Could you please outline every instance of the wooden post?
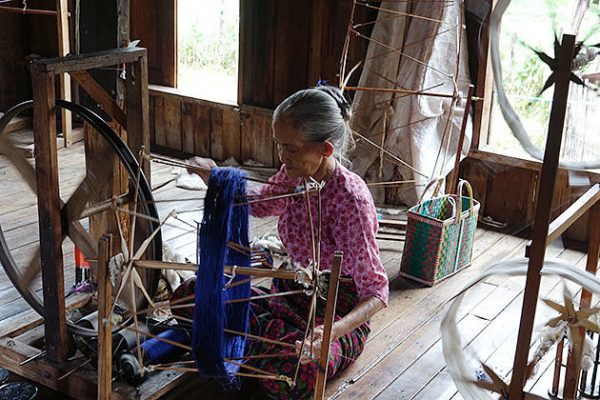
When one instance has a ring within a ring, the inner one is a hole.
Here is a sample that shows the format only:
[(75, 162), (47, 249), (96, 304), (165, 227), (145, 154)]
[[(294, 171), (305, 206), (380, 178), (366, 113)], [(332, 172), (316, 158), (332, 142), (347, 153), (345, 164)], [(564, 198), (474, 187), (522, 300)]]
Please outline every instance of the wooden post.
[[(596, 274), (600, 252), (600, 204), (596, 203), (590, 210), (588, 224), (588, 253), (586, 265), (586, 270), (594, 275)], [(567, 364), (565, 380), (563, 392), (563, 399), (576, 398), (578, 381), (580, 377), (581, 363), (581, 359), (583, 348), (583, 342), (577, 346), (571, 345), (570, 351), (567, 360)], [(581, 294), (580, 309), (590, 307), (592, 302), (592, 293), (585, 289), (583, 289)], [(583, 339), (586, 333), (584, 328), (580, 327), (580, 334)]]
[(111, 313), (111, 305), (112, 287), (110, 278), (109, 263), (112, 253), (112, 243), (113, 239), (112, 235), (108, 234), (100, 238), (98, 244), (98, 265), (97, 276), (98, 298), (98, 394), (98, 400), (109, 400), (112, 392), (112, 336)]
[[(70, 51), (68, 9), (68, 0), (56, 0), (57, 19), (56, 17), (58, 36), (58, 53), (59, 57), (66, 56)], [(72, 132), (72, 119), (71, 112), (63, 109), (61, 111), (61, 118), (62, 132), (64, 140), (64, 147), (70, 145), (73, 141), (71, 134)], [(71, 100), (71, 83), (70, 76), (64, 73), (60, 75), (60, 98), (69, 101)]]
[(325, 316), (322, 342), (316, 381), (315, 383), (314, 400), (323, 400), (326, 382), (328, 363), (330, 348), (332, 337), (333, 324), (335, 319), (336, 306), (339, 283), (340, 272), (343, 259), (343, 253), (339, 251), (335, 252), (330, 276)]
[[(451, 173), (450, 178), (448, 185), (448, 190), (452, 193), (456, 193), (459, 176), (459, 172), (462, 150), (466, 133), (466, 128), (468, 120), (470, 109), (471, 103), (471, 99), (473, 95), (474, 90), (474, 86), (469, 84), (468, 94), (466, 100), (463, 118), (462, 122), (461, 127), (455, 160), (454, 167)], [(460, 192), (456, 194), (461, 195)]]
[(519, 400), (523, 398), (523, 389), (536, 309), (539, 293), (540, 281), (546, 248), (546, 240), (549, 228), (552, 202), (558, 166), (567, 101), (573, 51), (575, 40), (575, 36), (566, 34), (562, 36), (562, 41), (557, 55), (558, 65), (556, 72), (556, 81), (550, 118), (548, 134), (537, 199), (537, 204), (532, 235), (532, 241), (518, 336), (509, 396), (511, 400)]
[[(147, 55), (139, 56), (138, 61), (127, 65), (126, 98), (127, 134), (127, 141), (128, 145), (136, 157), (143, 145), (147, 151), (150, 147), (149, 128), (148, 78), (147, 69)], [(142, 170), (150, 182), (150, 165), (148, 161), (144, 160)]]
[[(493, 76), (489, 45), (489, 21), (491, 13), (498, 0), (493, 0), (489, 3), (489, 8), (486, 13), (479, 31), (480, 33), (478, 45), (480, 52), (478, 56), (478, 69), (475, 96), (483, 99), (482, 101), (478, 101), (473, 104), (473, 135), (471, 143), (471, 149), (479, 149), (481, 144), (486, 145), (489, 140), (489, 133), (491, 111), (493, 95)], [(482, 138), (482, 134), (486, 135)]]
[(68, 355), (68, 345), (66, 323), (64, 295), (64, 273), (63, 269), (62, 236), (58, 174), (56, 128), (54, 81), (54, 75), (43, 68), (33, 63), (31, 68), (34, 105), (33, 109), (34, 121), (35, 161), (38, 201), (40, 252), (42, 273), (44, 304), (45, 334), (47, 356), (50, 360), (61, 362), (66, 360)]

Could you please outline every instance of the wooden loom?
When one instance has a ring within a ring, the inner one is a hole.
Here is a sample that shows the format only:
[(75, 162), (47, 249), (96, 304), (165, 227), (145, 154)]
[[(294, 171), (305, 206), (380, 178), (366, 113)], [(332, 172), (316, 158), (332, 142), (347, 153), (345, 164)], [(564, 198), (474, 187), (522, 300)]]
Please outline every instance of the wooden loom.
[[(57, 152), (54, 127), (55, 105), (66, 106), (53, 101), (54, 74), (69, 72), (120, 126), (127, 129), (127, 137), (130, 147), (141, 150), (148, 141), (147, 129), (148, 125), (146, 56), (145, 49), (128, 48), (62, 58), (38, 61), (31, 67), (34, 86), (34, 102), (17, 107), (6, 115), (10, 118), (29, 108), (34, 108), (34, 131), (37, 154), (35, 169), (18, 158), (10, 142), (0, 137), (0, 148), (19, 169), (24, 179), (33, 191), (49, 194), (39, 199), (39, 209), (40, 225), (41, 246), (40, 250), (41, 264), (34, 261), (17, 274), (18, 288), (27, 292), (34, 289), (32, 280), (42, 270), (42, 286), (46, 301), (42, 304), (28, 297), (28, 301), (39, 314), (50, 316), (44, 320), (34, 314), (29, 321), (22, 321), (3, 330), (0, 340), (1, 365), (14, 372), (33, 379), (43, 375), (45, 385), (74, 397), (94, 397), (97, 390), (99, 398), (158, 398), (181, 380), (185, 369), (165, 368), (176, 372), (158, 372), (158, 379), (150, 379), (137, 389), (120, 383), (111, 384), (110, 369), (102, 366), (112, 365), (112, 354), (107, 349), (114, 331), (105, 317), (114, 306), (111, 296), (105, 267), (114, 254), (116, 248), (108, 237), (103, 236), (96, 246), (93, 236), (80, 226), (79, 220), (103, 212), (119, 209), (133, 217), (134, 225), (136, 216), (148, 218), (148, 211), (127, 211), (126, 202), (152, 203), (152, 199), (140, 193), (140, 169), (133, 171), (129, 168), (129, 184), (124, 187), (129, 192), (110, 199), (102, 199), (90, 186), (104, 186), (103, 179), (110, 179), (110, 168), (102, 167), (94, 171), (99, 181), (86, 177), (69, 200), (64, 202), (59, 198)], [(98, 328), (100, 363), (98, 376), (83, 368), (90, 360), (83, 363), (67, 359), (73, 346), (64, 312), (75, 310), (90, 301), (90, 295), (71, 296), (65, 303), (63, 270), (64, 266), (61, 244), (64, 236), (69, 236), (91, 263), (96, 265), (99, 294), (98, 310), (100, 323)], [(128, 64), (127, 101), (127, 114), (123, 111), (85, 70), (123, 63)], [(328, 321), (325, 325), (324, 343), (330, 341), (341, 259), (341, 254), (336, 256), (330, 281), (327, 309)], [(315, 390), (315, 398), (322, 398), (326, 380), (327, 354), (323, 353)], [(244, 271), (238, 268), (235, 273), (242, 274), (285, 277), (286, 272), (258, 270)], [(157, 275), (157, 265), (136, 259), (136, 275), (138, 267), (152, 272), (146, 274), (140, 273), (143, 277)], [(145, 232), (148, 236), (142, 243), (144, 250), (135, 249), (141, 255), (159, 230)], [(131, 164), (134, 156), (120, 153), (121, 163)], [(140, 238), (133, 239), (135, 228), (129, 228), (131, 246), (140, 244)], [(145, 157), (139, 157), (142, 170), (149, 171), (149, 165)], [(40, 348), (43, 323), (45, 334), (45, 349)], [(160, 268), (179, 268), (177, 265), (161, 264)], [(330, 346), (323, 346), (323, 352), (328, 352)], [(106, 164), (106, 160), (100, 158), (100, 164)], [(159, 259), (156, 249), (152, 254)], [(105, 154), (100, 150), (99, 157)]]

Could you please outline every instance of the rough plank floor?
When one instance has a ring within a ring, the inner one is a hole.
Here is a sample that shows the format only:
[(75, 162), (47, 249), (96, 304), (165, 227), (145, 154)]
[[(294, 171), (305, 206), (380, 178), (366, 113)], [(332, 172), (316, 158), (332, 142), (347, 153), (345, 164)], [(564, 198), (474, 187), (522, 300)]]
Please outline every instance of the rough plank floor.
[[(431, 288), (424, 287), (398, 276), (403, 244), (395, 241), (379, 241), (381, 255), (390, 279), (390, 305), (372, 319), (372, 331), (365, 351), (357, 361), (327, 386), (327, 397), (335, 399), (461, 399), (444, 364), (440, 335), (440, 322), (446, 310), (445, 304), (457, 294), (467, 282), (492, 262), (524, 254), (526, 239), (482, 229), (477, 229), (472, 266)], [(511, 369), (525, 280), (517, 278), (492, 277), (473, 287), (463, 301), (458, 318), (462, 341), (467, 350), (509, 380)], [(36, 203), (31, 196), (26, 196), (17, 174), (4, 157), (0, 155), (0, 225), (7, 241), (18, 252), (26, 253), (38, 244)], [(157, 189), (154, 193), (162, 217), (174, 209), (178, 211), (178, 217), (192, 224), (201, 219), (203, 192), (175, 188), (171, 168), (153, 164), (152, 183)], [(30, 309), (1, 270), (0, 275), (0, 329), (30, 313)], [(195, 259), (196, 239), (191, 227), (176, 219), (163, 229), (163, 237), (175, 250), (191, 260)], [(165, 399), (197, 398), (201, 392), (203, 398), (240, 398), (239, 394), (222, 394), (213, 382), (203, 382), (191, 375), (188, 382), (165, 395)], [(67, 194), (81, 179), (82, 144), (60, 150), (60, 160), (64, 168), (64, 176), (61, 182)], [(544, 397), (550, 387), (553, 369), (551, 357), (545, 357), (527, 389)], [(564, 248), (559, 241), (549, 246), (548, 255), (585, 267), (585, 254)], [(561, 300), (562, 284), (557, 278), (543, 278), (541, 296)], [(261, 220), (251, 218), (251, 237), (276, 231), (276, 219)], [(541, 304), (535, 322), (538, 327), (555, 314)], [(72, 244), (66, 242), (63, 250), (71, 260)], [(59, 398), (46, 393), (39, 398)], [(569, 286), (574, 294), (579, 288)], [(66, 265), (67, 271), (72, 271), (72, 265)]]

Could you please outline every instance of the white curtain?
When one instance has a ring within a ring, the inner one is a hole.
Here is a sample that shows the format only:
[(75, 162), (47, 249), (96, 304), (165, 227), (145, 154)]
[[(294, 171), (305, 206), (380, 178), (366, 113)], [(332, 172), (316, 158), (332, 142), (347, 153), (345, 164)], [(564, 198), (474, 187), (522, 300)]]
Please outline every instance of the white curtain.
[[(369, 181), (418, 180), (418, 184), (406, 184), (394, 189), (373, 189), (375, 200), (379, 203), (388, 202), (411, 205), (415, 204), (428, 180), (439, 175), (445, 175), (452, 169), (461, 125), (463, 117), (465, 100), (452, 107), (452, 99), (432, 96), (395, 94), (378, 91), (357, 91), (353, 102), (354, 116), (352, 123), (353, 129), (380, 145), (385, 131), (384, 148), (397, 156), (423, 175), (418, 174), (408, 167), (385, 161), (380, 169), (380, 151), (361, 140), (352, 156), (353, 169)], [(383, 2), (380, 8), (413, 15), (404, 17), (381, 10), (373, 30), (359, 84), (363, 87), (392, 88), (438, 93), (453, 94), (457, 65), (458, 34), (461, 18), (460, 2)], [(466, 36), (463, 29), (459, 66), (458, 89), (466, 97), (469, 81)], [(463, 151), (466, 155), (470, 146), (471, 128), (469, 123)], [(451, 122), (450, 130), (442, 144), (445, 127), (450, 116)], [(389, 48), (399, 49), (401, 53), (390, 51)], [(446, 147), (449, 151), (444, 159)]]

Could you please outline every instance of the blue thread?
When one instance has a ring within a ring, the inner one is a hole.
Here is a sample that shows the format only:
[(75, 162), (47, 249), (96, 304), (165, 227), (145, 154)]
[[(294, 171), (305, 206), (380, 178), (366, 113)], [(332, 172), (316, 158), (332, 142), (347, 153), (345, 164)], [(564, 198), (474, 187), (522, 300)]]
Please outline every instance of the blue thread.
[[(227, 358), (243, 357), (247, 337), (223, 333), (224, 328), (247, 333), (250, 303), (246, 302), (223, 304), (229, 300), (250, 297), (250, 282), (223, 290), (226, 279), (223, 274), (223, 265), (250, 266), (250, 256), (228, 248), (226, 243), (231, 242), (239, 244), (244, 248), (249, 248), (248, 227), (248, 204), (234, 206), (234, 202), (244, 198), (246, 194), (246, 183), (243, 172), (234, 168), (213, 168), (209, 181), (205, 202), (203, 219), (198, 236), (198, 266), (195, 292), (196, 293), (192, 345), (194, 358), (201, 374), (217, 377), (222, 385), (227, 388), (239, 388), (239, 380), (235, 374), (239, 369), (239, 365), (223, 362)], [(236, 276), (232, 282), (248, 279), (243, 276)]]
[(184, 350), (179, 347), (161, 340), (159, 339), (165, 339), (185, 345), (190, 345), (190, 335), (185, 329), (170, 329), (162, 332), (155, 338), (151, 338), (143, 342), (140, 346), (144, 354), (144, 359), (150, 361), (151, 364), (157, 364), (172, 359), (175, 355), (184, 353)]

